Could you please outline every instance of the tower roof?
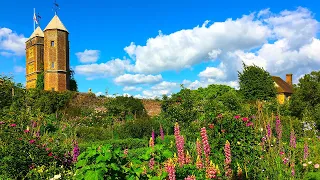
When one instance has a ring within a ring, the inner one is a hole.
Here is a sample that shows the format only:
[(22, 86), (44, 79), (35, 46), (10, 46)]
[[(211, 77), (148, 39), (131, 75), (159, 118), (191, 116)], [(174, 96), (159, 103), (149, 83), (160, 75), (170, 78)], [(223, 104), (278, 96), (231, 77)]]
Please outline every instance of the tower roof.
[(62, 30), (68, 32), (68, 31), (63, 24), (57, 15), (55, 15), (49, 23), (44, 30), (45, 31), (51, 29), (57, 29)]
[(44, 37), (44, 34), (41, 28), (38, 26), (34, 31), (30, 37), (29, 39), (31, 39), (37, 36), (42, 37)]

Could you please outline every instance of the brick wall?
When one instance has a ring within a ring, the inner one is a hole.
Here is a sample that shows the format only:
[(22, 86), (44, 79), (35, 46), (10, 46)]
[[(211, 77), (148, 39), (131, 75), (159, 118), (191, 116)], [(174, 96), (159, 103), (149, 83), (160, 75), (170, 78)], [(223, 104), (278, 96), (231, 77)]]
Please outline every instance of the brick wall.
[[(64, 91), (69, 89), (69, 79), (67, 75), (67, 71), (69, 70), (69, 49), (68, 32), (63, 31), (59, 30), (46, 30), (44, 33), (45, 36), (44, 41), (44, 60), (45, 82), (45, 90), (52, 90), (53, 87), (55, 91)], [(54, 43), (52, 47), (52, 42)]]
[(44, 38), (42, 37), (34, 37), (26, 42), (26, 87), (27, 89), (31, 88), (35, 88), (36, 86), (37, 75), (43, 70), (43, 54), (44, 44), (43, 46)]

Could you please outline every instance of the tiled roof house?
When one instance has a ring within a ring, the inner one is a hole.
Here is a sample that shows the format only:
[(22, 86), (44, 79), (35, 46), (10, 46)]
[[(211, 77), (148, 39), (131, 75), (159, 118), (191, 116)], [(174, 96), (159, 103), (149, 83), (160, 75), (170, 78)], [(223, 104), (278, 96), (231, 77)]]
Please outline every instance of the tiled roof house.
[(279, 103), (282, 104), (287, 100), (290, 98), (293, 93), (292, 75), (293, 74), (286, 74), (286, 79), (285, 81), (278, 76), (272, 76), (272, 78), (275, 84), (277, 91), (277, 98)]

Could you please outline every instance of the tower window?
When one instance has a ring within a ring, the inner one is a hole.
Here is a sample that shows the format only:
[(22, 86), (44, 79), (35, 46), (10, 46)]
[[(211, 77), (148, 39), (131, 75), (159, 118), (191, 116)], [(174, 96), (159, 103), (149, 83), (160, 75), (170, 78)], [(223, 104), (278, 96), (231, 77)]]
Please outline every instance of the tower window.
[(54, 68), (54, 62), (51, 63), (51, 68)]
[(51, 46), (54, 47), (54, 41), (51, 41)]

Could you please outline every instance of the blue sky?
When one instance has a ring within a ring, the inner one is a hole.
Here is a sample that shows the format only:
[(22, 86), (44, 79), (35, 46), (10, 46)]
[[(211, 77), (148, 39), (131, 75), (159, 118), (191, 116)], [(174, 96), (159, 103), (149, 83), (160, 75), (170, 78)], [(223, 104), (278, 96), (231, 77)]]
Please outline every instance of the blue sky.
[[(280, 1), (271, 0), (260, 2), (249, 0), (238, 1), (234, 0), (217, 1), (211, 0), (141, 1), (129, 1), (125, 0), (113, 1), (92, 0), (88, 1), (58, 1), (61, 8), (57, 13), (69, 32), (70, 48), (70, 65), (76, 72), (75, 77), (81, 92), (87, 92), (90, 87), (94, 93), (104, 93), (107, 88), (110, 94), (122, 94), (126, 93), (140, 97), (146, 97), (150, 98), (178, 91), (181, 82), (187, 87), (193, 89), (206, 86), (213, 83), (224, 84), (237, 87), (237, 71), (241, 71), (241, 62), (253, 63), (263, 67), (272, 74), (284, 77), (286, 73), (293, 73), (295, 82), (304, 74), (320, 68), (320, 47), (319, 34), (320, 2), (313, 0), (302, 0)], [(12, 73), (17, 82), (25, 83), (24, 69), (25, 65), (24, 42), (33, 32), (33, 7), (41, 16), (40, 26), (43, 30), (54, 14), (51, 1), (32, 1), (17, 0), (2, 2), (0, 8), (0, 72), (7, 74)]]

